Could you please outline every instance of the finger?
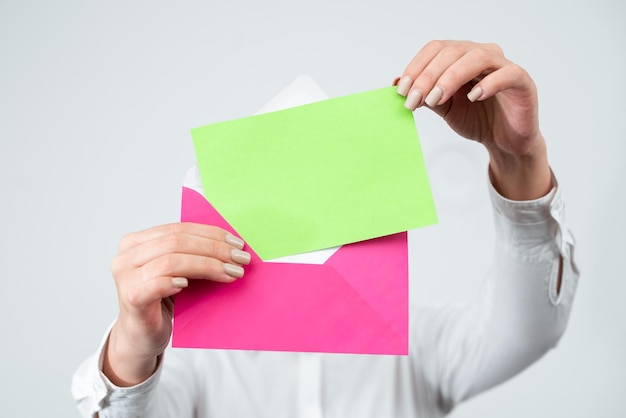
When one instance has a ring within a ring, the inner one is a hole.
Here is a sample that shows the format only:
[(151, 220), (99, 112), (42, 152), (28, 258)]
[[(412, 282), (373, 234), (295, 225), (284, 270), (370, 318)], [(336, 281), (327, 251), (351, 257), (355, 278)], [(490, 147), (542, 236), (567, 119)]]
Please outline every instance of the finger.
[(439, 52), (443, 48), (451, 43), (448, 41), (430, 41), (421, 49), (406, 67), (398, 83), (398, 95), (407, 96), (414, 82), (418, 76), (431, 61)]
[(120, 299), (126, 302), (135, 309), (143, 309), (156, 302), (177, 294), (183, 288), (188, 287), (188, 279), (199, 279), (210, 280), (227, 283), (232, 282), (237, 279), (243, 277), (244, 271), (240, 265), (222, 262), (214, 258), (184, 254), (167, 254), (150, 261), (140, 268), (133, 271), (130, 279), (125, 282), (124, 286), (120, 286)]
[(409, 110), (414, 110), (428, 100), (428, 104), (439, 100), (441, 95), (441, 90), (437, 88), (433, 89), (440, 76), (456, 61), (465, 54), (469, 46), (464, 44), (453, 43), (455, 44), (447, 44), (439, 49), (436, 54), (427, 64), (422, 67), (420, 72), (414, 75), (414, 81), (410, 88), (405, 105)]
[[(430, 61), (423, 60), (418, 62), (412, 62), (405, 70), (414, 80), (409, 89), (405, 106), (412, 110), (424, 104), (432, 108), (445, 102), (458, 91), (460, 87), (482, 73), (490, 66), (497, 68), (493, 61), (498, 61), (500, 66), (507, 61), (498, 45), (492, 44), (480, 44), (469, 42), (433, 41), (426, 46), (430, 54), (436, 52), (433, 57), (427, 56)], [(452, 79), (459, 78), (464, 79), (445, 90), (439, 82), (442, 77), (446, 78), (446, 74), (451, 71), (450, 75)], [(420, 69), (419, 73), (412, 72)], [(466, 64), (471, 64), (467, 68)]]
[(536, 88), (531, 78), (525, 70), (516, 64), (508, 63), (507, 64), (482, 78), (472, 89), (468, 94), (468, 99), (473, 102), (485, 100), (500, 92), (512, 89), (518, 89), (521, 94), (533, 100), (536, 100)]
[(243, 267), (236, 264), (224, 262), (215, 258), (196, 255), (182, 254), (175, 253), (173, 254), (166, 254), (150, 261), (134, 272), (139, 276), (132, 281), (138, 281), (149, 282), (155, 278), (163, 277), (170, 278), (182, 277), (190, 279), (200, 279), (217, 281), (222, 282), (231, 282), (239, 278), (243, 277), (244, 271)]
[(119, 245), (118, 253), (122, 253), (129, 248), (164, 235), (183, 233), (221, 240), (225, 241), (238, 248), (243, 248), (244, 244), (241, 239), (218, 227), (214, 226), (195, 223), (186, 223), (182, 222), (157, 226), (141, 231), (130, 233), (123, 237)]
[(193, 223), (182, 223), (174, 223), (156, 226), (142, 231), (135, 232), (128, 234), (121, 240), (119, 252), (123, 252), (129, 248), (164, 235), (183, 233), (207, 237), (217, 239), (226, 239), (228, 232), (216, 226)]
[(166, 301), (171, 297), (175, 295), (188, 285), (187, 279), (179, 277), (174, 278), (168, 277), (154, 277), (149, 280), (142, 281), (138, 281), (125, 289), (124, 296), (121, 296), (121, 301), (125, 302), (133, 308), (141, 310), (157, 302)]
[(149, 241), (137, 245), (118, 255), (114, 260), (114, 270), (120, 270), (140, 267), (152, 260), (167, 254), (174, 253), (194, 255), (215, 258), (224, 262), (239, 264), (249, 264), (252, 256), (247, 252), (232, 246), (228, 242), (202, 236), (183, 233), (175, 233), (173, 234), (159, 236)]
[[(443, 90), (437, 85), (439, 79), (453, 64), (463, 57), (466, 53), (465, 49), (454, 46), (445, 48), (440, 51), (423, 70), (417, 77), (411, 88), (411, 92), (417, 92), (418, 96), (410, 96), (413, 97), (418, 97), (431, 107), (436, 106), (439, 102), (443, 94)], [(414, 106), (412, 110), (421, 104), (421, 100), (419, 101), (415, 100), (415, 102), (409, 102), (407, 107)]]
[(464, 87), (473, 80), (479, 79), (485, 75), (494, 72), (506, 65), (508, 62), (502, 55), (496, 54), (483, 48), (477, 48), (469, 51), (450, 64), (447, 69), (441, 73), (425, 99), (425, 103), (430, 107), (434, 107), (443, 104), (459, 90)]

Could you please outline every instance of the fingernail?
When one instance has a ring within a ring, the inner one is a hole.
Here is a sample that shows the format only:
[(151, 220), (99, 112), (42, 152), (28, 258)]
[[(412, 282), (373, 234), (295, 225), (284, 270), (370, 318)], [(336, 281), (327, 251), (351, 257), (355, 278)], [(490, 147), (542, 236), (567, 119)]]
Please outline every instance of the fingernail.
[(415, 89), (414, 89), (410, 91), (406, 97), (406, 100), (404, 106), (412, 111), (415, 110), (420, 103), (422, 98), (422, 94), (419, 90)]
[(226, 242), (231, 245), (237, 248), (241, 249), (243, 248), (245, 244), (243, 240), (229, 233), (227, 233), (225, 239)]
[(436, 86), (435, 86), (426, 97), (425, 102), (428, 106), (433, 107), (437, 106), (443, 96), (443, 91), (440, 87)]
[(187, 278), (179, 277), (175, 277), (171, 279), (171, 281), (172, 285), (177, 288), (184, 288), (188, 287), (188, 280)]
[(244, 273), (244, 269), (240, 266), (235, 265), (233, 264), (225, 263), (225, 270), (226, 274), (230, 276), (235, 278), (239, 278), (243, 277)]
[(245, 265), (249, 264), (251, 260), (251, 256), (250, 253), (236, 249), (232, 249), (234, 250), (231, 250), (231, 257), (234, 262)]
[(398, 77), (394, 78), (394, 79), (392, 83), (392, 86), (397, 86), (399, 81), (400, 81), (401, 77)]
[(481, 97), (483, 93), (483, 89), (479, 86), (474, 86), (471, 91), (467, 94), (467, 97), (470, 102), (474, 102)]
[(413, 79), (408, 76), (403, 76), (400, 80), (398, 84), (397, 92), (399, 95), (406, 96), (409, 91), (409, 90), (413, 83)]

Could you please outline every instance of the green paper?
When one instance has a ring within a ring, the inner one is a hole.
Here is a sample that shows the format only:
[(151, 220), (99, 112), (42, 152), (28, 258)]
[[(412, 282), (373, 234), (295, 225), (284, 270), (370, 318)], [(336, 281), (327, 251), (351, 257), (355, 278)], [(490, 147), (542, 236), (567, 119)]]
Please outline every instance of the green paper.
[(191, 130), (205, 197), (262, 259), (266, 260), (346, 244), (409, 230), (438, 222), (412, 112), (403, 106), (404, 98), (398, 95), (394, 86), (332, 99), (265, 114), (203, 126)]

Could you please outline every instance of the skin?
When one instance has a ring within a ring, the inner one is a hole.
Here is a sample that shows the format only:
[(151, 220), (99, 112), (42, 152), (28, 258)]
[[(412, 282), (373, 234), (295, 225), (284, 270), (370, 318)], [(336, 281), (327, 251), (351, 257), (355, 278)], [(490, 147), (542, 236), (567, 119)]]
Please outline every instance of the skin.
[[(429, 93), (437, 86), (444, 92), (437, 104), (428, 103), (429, 107), (443, 118), (453, 130), (463, 137), (483, 144), (490, 155), (490, 174), (495, 187), (503, 196), (513, 200), (532, 200), (545, 195), (552, 187), (551, 174), (547, 159), (545, 141), (539, 129), (538, 116), (538, 101), (536, 87), (533, 81), (525, 70), (505, 58), (498, 45), (451, 41), (431, 41), (422, 48), (405, 69), (401, 78), (408, 77), (413, 81), (410, 90), (420, 91), (422, 98), (416, 107), (424, 106)], [(468, 93), (473, 89), (480, 94), (473, 103), (468, 98)]]
[[(524, 69), (506, 59), (498, 45), (451, 41), (432, 41), (425, 45), (411, 61), (398, 80), (400, 85), (410, 86), (407, 92), (413, 99), (419, 95), (419, 102), (406, 100), (409, 108), (428, 107), (438, 114), (462, 137), (479, 142), (486, 148), (490, 158), (489, 166), (492, 183), (503, 196), (512, 200), (531, 200), (544, 196), (552, 188), (552, 177), (548, 163), (545, 142), (539, 129), (537, 91), (533, 81)], [(188, 284), (187, 280), (212, 280), (232, 283), (242, 272), (234, 274), (231, 270), (247, 264), (242, 258), (243, 242), (236, 241), (225, 231), (217, 227), (187, 223), (178, 223), (160, 226), (129, 234), (121, 240), (118, 254), (112, 261), (111, 268), (116, 285), (120, 309), (118, 318), (111, 331), (105, 350), (103, 372), (117, 386), (131, 386), (143, 381), (155, 371), (158, 359), (168, 344), (172, 328), (172, 297)], [(443, 91), (440, 99), (435, 95), (428, 96), (436, 87)]]
[(227, 272), (227, 266), (243, 266), (233, 258), (233, 253), (248, 254), (240, 250), (245, 246), (221, 228), (193, 223), (175, 223), (156, 227), (126, 235), (121, 241), (118, 254), (111, 263), (111, 269), (116, 283), (120, 312), (108, 338), (103, 365), (103, 373), (117, 386), (132, 386), (146, 379), (155, 370), (158, 356), (165, 350), (171, 336), (173, 307), (171, 297), (186, 287), (189, 279), (231, 282), (238, 278)]

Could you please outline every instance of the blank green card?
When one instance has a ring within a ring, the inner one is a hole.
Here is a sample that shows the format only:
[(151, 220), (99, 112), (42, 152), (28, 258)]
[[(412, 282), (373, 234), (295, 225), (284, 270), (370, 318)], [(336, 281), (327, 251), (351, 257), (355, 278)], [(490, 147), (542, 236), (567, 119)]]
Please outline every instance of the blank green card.
[(206, 198), (262, 259), (266, 260), (374, 238), (437, 223), (436, 214), (412, 113), (403, 106), (403, 98), (390, 87), (318, 102), (285, 110), (214, 124), (192, 129), (192, 137)]

